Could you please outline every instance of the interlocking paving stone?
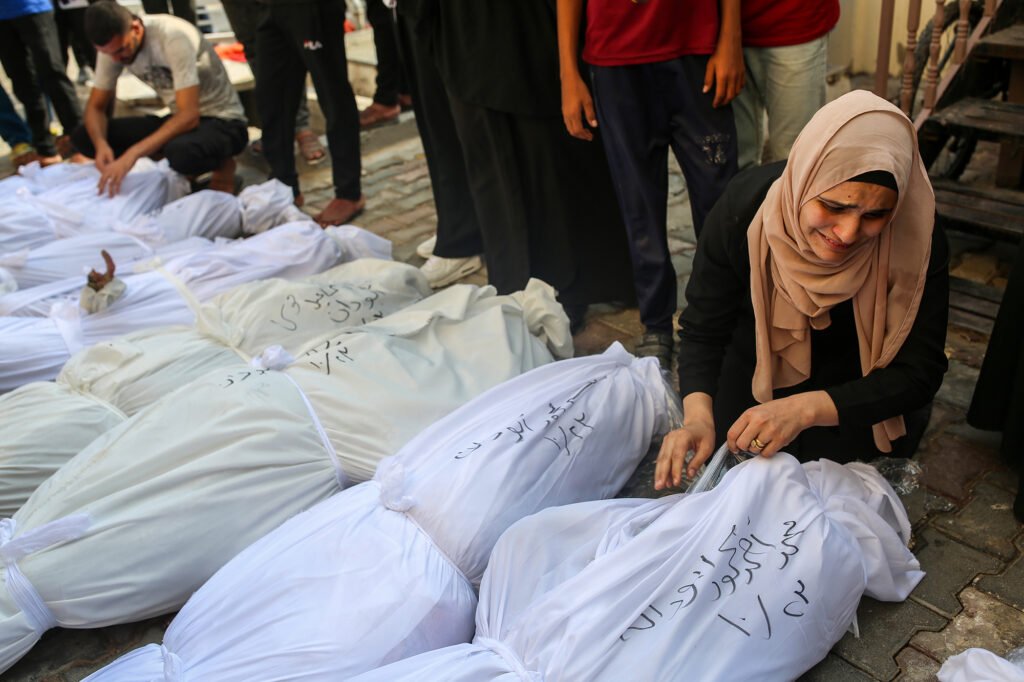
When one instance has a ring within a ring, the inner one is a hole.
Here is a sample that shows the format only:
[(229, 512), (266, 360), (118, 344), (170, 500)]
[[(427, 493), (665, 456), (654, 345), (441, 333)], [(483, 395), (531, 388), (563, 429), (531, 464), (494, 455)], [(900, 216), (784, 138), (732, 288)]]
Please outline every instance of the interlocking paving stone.
[(1018, 556), (1007, 568), (1005, 572), (997, 576), (983, 576), (977, 582), (977, 587), (981, 590), (997, 597), (1003, 601), (1024, 611), (1024, 533), (1016, 539), (1015, 544), (1019, 552)]
[(971, 548), (951, 538), (932, 528), (926, 528), (918, 537), (918, 543), (915, 553), (926, 576), (913, 592), (912, 598), (941, 611), (949, 617), (953, 616), (962, 608), (956, 595), (980, 573), (994, 573), (1000, 571), (1004, 564), (992, 556)]
[(919, 482), (936, 492), (958, 500), (965, 500), (969, 495), (971, 485), (987, 471), (1006, 468), (997, 452), (990, 448), (986, 448), (959, 436), (954, 436), (947, 433), (930, 439), (922, 445), (916, 457), (923, 470)]
[(16, 664), (0, 676), (5, 681), (27, 680), (50, 681), (79, 680), (122, 654), (150, 643), (162, 641), (164, 632), (173, 616), (167, 615), (139, 622), (109, 627), (98, 630), (79, 630), (58, 628), (48, 631), (30, 652)]
[(894, 657), (908, 642), (915, 633), (921, 630), (937, 630), (945, 626), (947, 620), (930, 610), (910, 600), (899, 603), (884, 603), (865, 597), (861, 602), (858, 612), (860, 635), (859, 640), (849, 633), (832, 649), (834, 653), (880, 680), (889, 680), (896, 676), (899, 670)]
[(574, 338), (575, 354), (579, 356), (590, 355), (600, 353), (607, 349), (612, 343), (617, 341), (623, 344), (627, 349), (631, 348), (635, 339), (621, 330), (609, 325), (603, 320), (596, 320), (590, 319), (582, 330)]
[(959, 594), (964, 608), (945, 628), (937, 632), (920, 632), (912, 638), (911, 644), (938, 661), (942, 661), (971, 647), (985, 648), (1001, 656), (1024, 644), (1024, 613), (972, 587), (967, 587)]
[(903, 649), (895, 658), (901, 673), (896, 677), (897, 682), (933, 682), (940, 667), (938, 662), (910, 646)]
[(973, 496), (960, 512), (939, 515), (929, 523), (968, 545), (994, 555), (1004, 560), (1013, 559), (1018, 552), (1013, 542), (1015, 537), (1021, 533), (1024, 528), (1014, 517), (1012, 512), (1013, 494), (1005, 490), (981, 481), (974, 487)]
[(797, 682), (861, 682), (874, 679), (834, 654), (829, 654), (824, 660), (799, 678)]
[(984, 475), (983, 480), (995, 486), (1016, 494), (1019, 487), (1020, 479), (1020, 474), (1007, 467), (998, 470), (989, 472)]
[(938, 512), (947, 512), (955, 510), (957, 506), (953, 500), (932, 492), (919, 484), (914, 490), (900, 498), (906, 509), (911, 526), (916, 529), (932, 515)]
[(936, 400), (945, 402), (966, 411), (969, 406), (977, 380), (978, 370), (956, 360), (949, 362), (949, 368), (944, 378), (943, 383), (936, 396)]

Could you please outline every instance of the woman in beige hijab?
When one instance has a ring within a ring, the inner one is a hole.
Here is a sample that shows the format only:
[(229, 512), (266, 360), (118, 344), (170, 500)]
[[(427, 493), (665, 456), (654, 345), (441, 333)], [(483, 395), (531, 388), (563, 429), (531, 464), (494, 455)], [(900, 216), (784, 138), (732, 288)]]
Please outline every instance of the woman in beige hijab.
[(680, 317), (679, 377), (684, 409), (684, 425), (666, 437), (656, 465), (655, 489), (681, 484), (684, 468), (690, 477), (722, 441), (731, 449), (771, 456), (782, 449), (804, 460), (823, 458), (843, 462), (885, 455), (909, 456), (916, 447), (947, 365), (944, 350), (948, 305), (948, 250), (944, 235), (934, 224), (934, 195), (920, 159), (913, 124), (893, 105), (865, 91), (854, 91), (823, 107), (800, 133), (787, 162), (752, 169), (736, 177), (709, 215), (700, 239), (686, 293), (688, 305)]

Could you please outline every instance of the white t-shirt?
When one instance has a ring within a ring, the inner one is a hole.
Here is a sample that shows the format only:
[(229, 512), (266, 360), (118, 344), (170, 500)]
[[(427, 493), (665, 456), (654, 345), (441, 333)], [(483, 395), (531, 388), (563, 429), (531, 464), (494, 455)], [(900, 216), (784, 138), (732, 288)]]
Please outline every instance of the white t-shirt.
[(176, 113), (175, 91), (199, 85), (199, 107), (201, 116), (228, 119), (246, 120), (240, 100), (219, 57), (197, 28), (185, 20), (169, 15), (147, 15), (142, 19), (145, 29), (143, 43), (132, 63), (125, 66), (106, 55), (98, 52), (94, 84), (97, 89), (114, 91), (118, 77), (125, 68), (156, 91), (166, 106)]

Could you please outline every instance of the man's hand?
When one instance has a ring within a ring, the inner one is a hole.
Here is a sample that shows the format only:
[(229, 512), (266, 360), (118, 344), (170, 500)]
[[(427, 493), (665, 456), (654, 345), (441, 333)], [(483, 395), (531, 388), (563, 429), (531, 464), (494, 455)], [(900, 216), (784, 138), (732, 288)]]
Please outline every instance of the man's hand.
[(114, 162), (115, 158), (112, 148), (109, 145), (105, 144), (101, 147), (97, 147), (95, 151), (95, 158), (94, 160), (95, 166), (101, 173), (106, 170), (107, 166)]
[(719, 40), (715, 50), (707, 64), (702, 93), (708, 93), (713, 86), (715, 90), (713, 104), (716, 108), (727, 104), (738, 95), (745, 82), (745, 70), (742, 53), (742, 47), (740, 43), (727, 40)]
[(686, 454), (693, 450), (694, 455), (689, 464), (687, 471), (688, 477), (693, 478), (699, 468), (708, 458), (714, 449), (715, 431), (713, 423), (703, 420), (699, 420), (692, 423), (685, 424), (680, 428), (668, 433), (664, 439), (657, 459), (654, 480), (655, 490), (681, 486)]
[(733, 452), (744, 450), (770, 458), (791, 442), (804, 430), (812, 426), (829, 426), (838, 424), (838, 416), (834, 403), (825, 391), (814, 391), (769, 401), (746, 410), (731, 427), (727, 435), (728, 448)]
[(98, 194), (103, 194), (105, 190), (110, 198), (117, 195), (120, 190), (123, 179), (133, 167), (136, 161), (136, 157), (131, 152), (127, 152), (119, 158), (107, 164), (103, 170), (98, 185)]
[(581, 77), (577, 74), (562, 79), (561, 87), (563, 120), (569, 134), (578, 139), (589, 141), (593, 140), (593, 133), (583, 125), (584, 120), (592, 128), (596, 128), (598, 124), (593, 100), (589, 90)]

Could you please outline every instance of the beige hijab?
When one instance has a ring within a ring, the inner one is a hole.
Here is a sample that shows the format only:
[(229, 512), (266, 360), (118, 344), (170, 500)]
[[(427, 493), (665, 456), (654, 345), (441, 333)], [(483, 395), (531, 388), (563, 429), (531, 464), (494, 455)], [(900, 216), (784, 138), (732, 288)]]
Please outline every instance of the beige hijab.
[[(773, 183), (748, 230), (752, 300), (755, 318), (756, 366), (752, 382), (753, 397), (763, 403), (773, 399), (773, 389), (797, 385), (811, 376), (811, 329), (822, 330), (830, 324), (829, 309), (852, 297), (862, 375), (889, 364), (906, 339), (917, 313), (927, 273), (935, 211), (934, 194), (918, 152), (915, 129), (909, 119), (890, 103), (866, 91), (854, 91), (823, 107), (803, 129), (793, 146), (783, 175)], [(876, 239), (868, 240), (853, 248), (845, 261), (834, 265), (816, 257), (798, 219), (802, 205), (825, 191), (860, 174), (877, 170), (887, 171), (895, 177), (900, 196), (889, 223)], [(873, 426), (875, 444), (882, 452), (891, 452), (891, 441), (905, 434), (903, 419), (899, 415)]]

